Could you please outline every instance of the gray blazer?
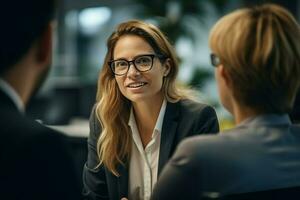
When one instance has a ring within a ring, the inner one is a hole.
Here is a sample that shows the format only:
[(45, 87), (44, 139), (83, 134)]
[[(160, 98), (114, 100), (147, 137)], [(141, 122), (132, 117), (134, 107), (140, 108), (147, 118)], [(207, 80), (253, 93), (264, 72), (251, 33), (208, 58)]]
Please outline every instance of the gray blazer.
[(217, 192), (222, 195), (257, 191), (296, 186), (300, 186), (300, 126), (292, 125), (287, 115), (264, 115), (244, 121), (242, 124), (233, 129), (224, 132), (215, 136), (200, 136), (192, 137), (183, 141), (178, 147), (174, 155), (163, 171), (154, 190), (152, 199), (199, 199), (206, 192)]
[[(184, 138), (190, 136), (207, 133), (217, 133), (219, 129), (216, 113), (212, 107), (202, 104), (193, 102), (189, 100), (185, 100), (175, 103), (167, 102), (166, 112), (163, 120), (163, 124), (161, 136), (161, 142), (159, 159), (158, 174), (160, 173), (162, 168), (171, 156), (173, 153), (178, 143)], [(88, 139), (88, 158), (83, 171), (83, 182), (84, 186), (83, 191), (83, 195), (85, 199), (104, 199), (119, 200), (123, 197), (128, 197), (128, 166), (118, 166), (118, 170), (121, 175), (119, 178), (115, 176), (107, 170), (104, 166), (94, 169), (99, 162), (96, 150), (96, 145), (101, 129), (100, 125), (95, 115), (95, 110), (93, 110), (90, 120), (90, 135)]]

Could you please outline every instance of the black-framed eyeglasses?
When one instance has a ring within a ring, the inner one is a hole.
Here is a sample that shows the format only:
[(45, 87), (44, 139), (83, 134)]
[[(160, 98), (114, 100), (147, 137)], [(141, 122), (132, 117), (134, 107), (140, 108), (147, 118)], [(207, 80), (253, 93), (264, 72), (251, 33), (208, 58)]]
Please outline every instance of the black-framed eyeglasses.
[(216, 67), (220, 65), (221, 63), (220, 59), (216, 54), (212, 53), (210, 54), (210, 58), (212, 66)]
[(138, 72), (145, 72), (151, 70), (153, 66), (153, 63), (154, 57), (162, 58), (162, 56), (153, 54), (148, 54), (146, 55), (140, 55), (134, 58), (133, 60), (129, 61), (125, 59), (121, 59), (113, 60), (109, 62), (108, 63), (111, 69), (114, 74), (119, 76), (124, 75), (129, 71), (130, 66), (131, 62)]

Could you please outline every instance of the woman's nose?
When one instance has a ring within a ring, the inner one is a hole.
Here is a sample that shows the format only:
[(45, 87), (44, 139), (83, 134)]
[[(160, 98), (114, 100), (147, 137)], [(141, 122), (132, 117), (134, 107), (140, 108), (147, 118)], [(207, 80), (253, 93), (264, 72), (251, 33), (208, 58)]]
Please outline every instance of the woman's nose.
[(134, 76), (135, 77), (140, 75), (141, 74), (136, 68), (133, 63), (129, 63), (129, 68), (127, 74), (127, 76)]

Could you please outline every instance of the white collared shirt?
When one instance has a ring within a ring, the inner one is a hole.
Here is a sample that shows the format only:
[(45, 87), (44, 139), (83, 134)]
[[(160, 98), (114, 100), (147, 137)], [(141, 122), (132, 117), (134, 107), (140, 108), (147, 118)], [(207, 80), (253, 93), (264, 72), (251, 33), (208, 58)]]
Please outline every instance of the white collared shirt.
[(132, 149), (129, 167), (129, 177), (128, 192), (130, 200), (146, 200), (150, 199), (154, 185), (157, 182), (159, 155), (161, 136), (161, 133), (167, 102), (168, 101), (164, 100), (159, 113), (152, 135), (152, 139), (151, 140), (144, 149), (143, 146), (132, 109), (131, 110), (130, 116), (128, 124), (131, 128), (133, 141), (132, 144)]
[(10, 98), (21, 113), (25, 113), (25, 106), (21, 99), (21, 98), (17, 92), (15, 91), (13, 87), (9, 85), (6, 81), (0, 78), (0, 90), (1, 90)]

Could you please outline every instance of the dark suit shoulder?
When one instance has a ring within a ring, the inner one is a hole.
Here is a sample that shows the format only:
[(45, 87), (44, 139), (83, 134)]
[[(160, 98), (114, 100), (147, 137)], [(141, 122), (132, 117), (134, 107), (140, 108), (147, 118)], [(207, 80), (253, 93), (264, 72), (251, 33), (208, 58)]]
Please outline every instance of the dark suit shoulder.
[(216, 133), (219, 131), (219, 127), (217, 115), (214, 109), (214, 108), (209, 105), (202, 103), (186, 99), (187, 100), (182, 100), (178, 102), (181, 108), (180, 111), (180, 115), (182, 116), (183, 122), (184, 120), (186, 124), (188, 120), (190, 124), (192, 121), (193, 123), (194, 131), (200, 133)]
[[(67, 141), (67, 137), (61, 133), (49, 128), (34, 120), (33, 120), (18, 112), (11, 112), (5, 120), (1, 122), (2, 135), (7, 139), (6, 142), (11, 145), (10, 152), (22, 152), (23, 154), (19, 154), (19, 156), (31, 156), (28, 152), (32, 152), (32, 157), (43, 153), (45, 156), (49, 156), (55, 160), (55, 157), (60, 158), (63, 156), (68, 155), (69, 157), (69, 146)], [(25, 154), (26, 152), (29, 154)]]
[[(263, 142), (265, 136), (269, 141), (272, 137), (267, 133), (264, 137), (263, 134), (260, 130), (256, 129), (252, 129), (241, 127), (236, 128), (224, 131), (217, 135), (212, 135), (194, 136), (186, 139), (182, 141), (178, 147), (178, 152), (175, 153), (180, 157), (185, 156), (190, 158), (197, 163), (205, 162), (206, 163), (212, 162), (219, 161), (224, 163), (231, 159), (228, 158), (241, 157), (244, 153), (248, 154), (253, 149), (256, 151), (259, 151), (259, 144)], [(219, 156), (221, 151), (223, 156)], [(256, 145), (256, 149), (252, 147)], [(240, 154), (236, 154), (237, 151)]]
[[(2, 140), (0, 146), (1, 150), (0, 161), (7, 164), (0, 167), (2, 172), (0, 176), (4, 178), (0, 181), (0, 185), (5, 182), (5, 187), (1, 188), (7, 193), (14, 194), (12, 198), (21, 199), (20, 194), (23, 199), (38, 199), (39, 194), (44, 194), (43, 199), (79, 199), (80, 195), (79, 184), (67, 140), (65, 136), (58, 132), (46, 127), (39, 123), (28, 118), (16, 110), (7, 110), (4, 115), (0, 114), (1, 118), (0, 127)], [(33, 191), (39, 191), (38, 193)]]
[(197, 158), (199, 158), (200, 155), (198, 153), (204, 154), (206, 157), (208, 152), (209, 155), (214, 150), (216, 146), (220, 141), (220, 137), (222, 137), (221, 135), (215, 136), (217, 135), (203, 135), (201, 136), (194, 136), (184, 139), (179, 145), (177, 149), (176, 155), (179, 156), (183, 156), (183, 155), (194, 159)]
[[(55, 142), (64, 141), (64, 137), (62, 134), (47, 127), (46, 127), (38, 122), (27, 117), (23, 114), (16, 111), (8, 111), (1, 114), (0, 117), (2, 119), (0, 123), (1, 136), (6, 138), (8, 140), (7, 142), (23, 144), (26, 140), (31, 143), (37, 141), (44, 140), (44, 145), (48, 145), (50, 143)], [(20, 145), (15, 144), (18, 146)]]
[[(99, 166), (99, 160), (97, 150), (97, 142), (101, 132), (101, 125), (96, 114), (96, 110), (97, 104), (95, 104), (92, 109), (89, 121), (90, 131), (88, 139), (88, 155), (86, 163), (83, 170), (83, 190), (82, 194), (84, 197), (84, 199), (108, 199), (112, 196), (109, 193), (109, 186), (114, 183), (110, 180), (115, 180), (115, 178), (110, 179), (111, 175), (105, 168), (103, 164)], [(113, 192), (113, 195), (117, 195), (116, 192)], [(109, 178), (107, 182), (107, 177)]]
[(199, 115), (199, 112), (206, 115), (206, 117), (215, 116), (216, 118), (216, 113), (214, 109), (214, 108), (207, 104), (202, 103), (187, 99), (185, 99), (178, 102), (181, 107), (181, 112), (184, 114), (191, 116)]

